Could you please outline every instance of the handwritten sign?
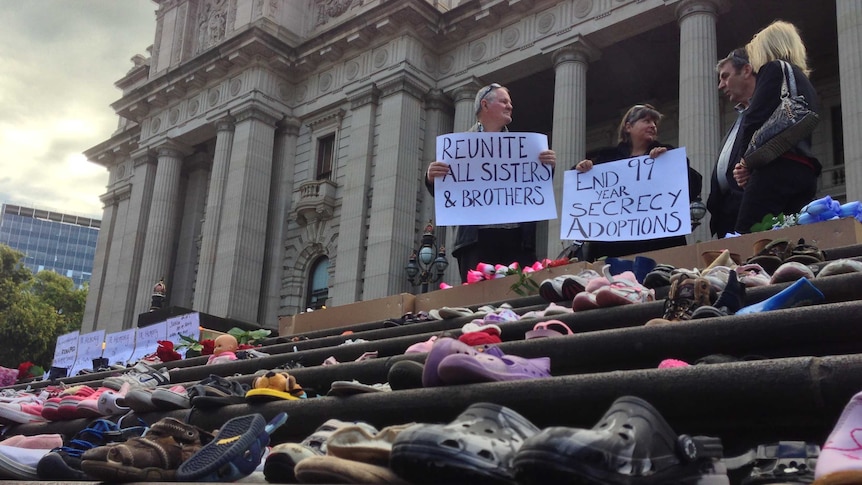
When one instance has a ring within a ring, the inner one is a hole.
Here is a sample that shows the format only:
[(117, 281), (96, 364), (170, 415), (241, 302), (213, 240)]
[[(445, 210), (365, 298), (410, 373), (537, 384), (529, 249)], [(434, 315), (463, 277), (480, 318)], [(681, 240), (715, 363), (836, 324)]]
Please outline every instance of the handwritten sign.
[(595, 165), (590, 171), (583, 173), (572, 170), (565, 172), (561, 227), (561, 240), (600, 241), (641, 240), (678, 235), (690, 234), (691, 230), (685, 148), (678, 148), (667, 152), (654, 159), (647, 156), (638, 157)]
[(167, 321), (167, 340), (173, 342), (175, 346), (183, 342), (179, 334), (192, 338), (196, 340), (200, 340), (200, 317), (199, 313), (195, 312), (169, 318)]
[[(52, 366), (71, 369), (75, 362), (77, 353), (79, 331), (75, 331), (70, 333), (59, 336), (56, 342), (53, 362)], [(74, 375), (70, 373), (66, 375)]]
[(449, 173), (435, 180), (435, 211), (437, 224), (444, 226), (471, 224), (476, 225), (536, 221), (557, 218), (553, 187), (553, 168), (541, 163), (538, 157), (541, 152), (548, 149), (547, 135), (533, 133), (497, 132), (493, 133), (483, 132), (479, 133), (460, 133), (438, 136), (436, 147), (437, 160), (449, 164)]
[(105, 338), (106, 345), (103, 356), (108, 359), (109, 364), (117, 364), (126, 365), (133, 355), (135, 347), (136, 328), (132, 328), (123, 331), (107, 334)]
[(158, 341), (166, 339), (166, 321), (137, 329), (135, 349), (130, 361), (136, 361), (149, 354), (155, 352), (158, 346)]
[(70, 376), (76, 375), (79, 370), (92, 367), (92, 360), (102, 356), (102, 343), (104, 342), (105, 330), (98, 330), (96, 331), (79, 335), (78, 340), (76, 360), (68, 374)]

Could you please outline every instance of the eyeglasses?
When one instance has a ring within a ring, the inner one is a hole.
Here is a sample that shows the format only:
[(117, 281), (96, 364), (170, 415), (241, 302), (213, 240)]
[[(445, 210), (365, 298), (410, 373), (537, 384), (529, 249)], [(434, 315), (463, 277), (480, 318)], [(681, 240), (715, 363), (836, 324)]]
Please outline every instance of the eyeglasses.
[(479, 98), (479, 102), (481, 102), (492, 90), (501, 88), (502, 87), (500, 84), (496, 83), (492, 83), (484, 90), (482, 94)]

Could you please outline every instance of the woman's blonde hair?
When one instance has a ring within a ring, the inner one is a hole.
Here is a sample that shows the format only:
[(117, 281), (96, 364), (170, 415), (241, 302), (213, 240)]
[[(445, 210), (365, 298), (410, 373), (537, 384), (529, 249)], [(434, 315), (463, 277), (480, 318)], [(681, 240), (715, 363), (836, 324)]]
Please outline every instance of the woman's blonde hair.
[(628, 123), (634, 123), (642, 119), (647, 118), (653, 121), (658, 125), (662, 118), (662, 114), (653, 106), (649, 104), (639, 104), (631, 107), (623, 117), (618, 128), (618, 143), (631, 143), (631, 136), (625, 129)]
[(756, 34), (746, 46), (750, 63), (754, 71), (758, 72), (761, 67), (772, 60), (784, 60), (798, 67), (807, 75), (810, 71), (807, 64), (807, 56), (806, 49), (798, 30), (794, 25), (785, 21), (777, 20)]

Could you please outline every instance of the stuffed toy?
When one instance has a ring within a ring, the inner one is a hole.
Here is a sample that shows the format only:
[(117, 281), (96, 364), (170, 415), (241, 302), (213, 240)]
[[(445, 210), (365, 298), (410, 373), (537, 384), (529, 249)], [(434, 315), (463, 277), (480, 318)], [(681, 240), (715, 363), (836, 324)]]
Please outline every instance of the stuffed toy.
[(246, 393), (246, 398), (261, 398), (265, 400), (280, 399), (293, 400), (307, 398), (306, 394), (302, 388), (296, 381), (295, 377), (286, 372), (272, 371), (268, 371), (263, 375), (259, 376), (254, 379), (252, 389)]

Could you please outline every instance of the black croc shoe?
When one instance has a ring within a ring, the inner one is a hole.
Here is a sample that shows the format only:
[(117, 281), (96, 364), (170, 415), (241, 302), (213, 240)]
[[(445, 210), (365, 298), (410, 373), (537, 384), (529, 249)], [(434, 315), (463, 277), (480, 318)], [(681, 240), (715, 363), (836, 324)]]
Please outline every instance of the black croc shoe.
[(515, 457), (514, 465), (518, 482), (524, 484), (578, 484), (723, 485), (729, 484), (722, 459), (722, 446), (719, 438), (677, 436), (661, 415), (648, 402), (636, 397), (626, 396), (616, 400), (598, 423), (591, 429), (577, 429), (561, 427), (549, 427), (525, 442)]
[(525, 439), (540, 431), (525, 418), (511, 409), (491, 403), (477, 403), (470, 406), (453, 421), (447, 425), (418, 424), (401, 431), (394, 442), (390, 458), (390, 466), (397, 475), (413, 483), (424, 484), (428, 483), (511, 484), (516, 484), (511, 463), (513, 458)]

